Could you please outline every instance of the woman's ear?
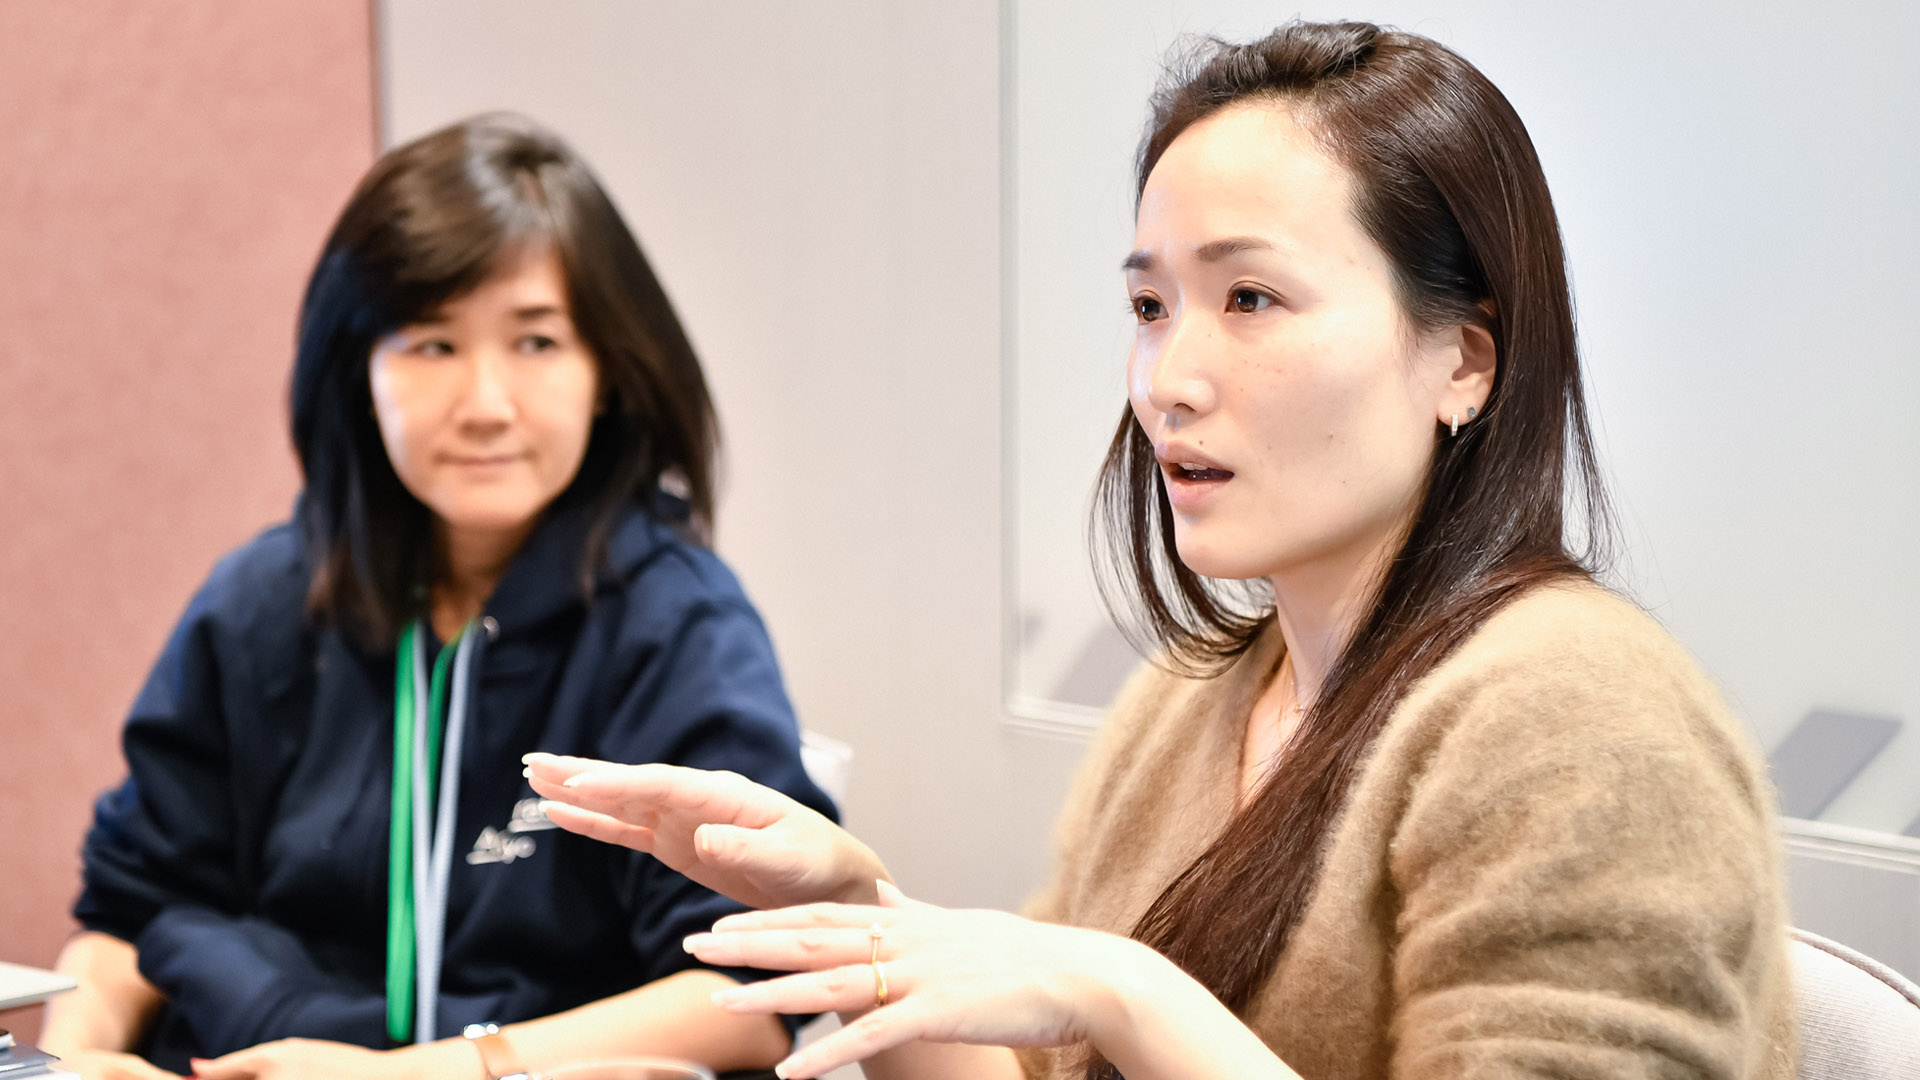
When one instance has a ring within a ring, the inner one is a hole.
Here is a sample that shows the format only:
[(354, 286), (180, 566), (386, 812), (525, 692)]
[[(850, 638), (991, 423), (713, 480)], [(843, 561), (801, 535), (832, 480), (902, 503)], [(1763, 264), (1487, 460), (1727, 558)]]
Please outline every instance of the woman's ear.
[(1478, 322), (1459, 325), (1452, 333), (1450, 367), (1445, 385), (1438, 396), (1437, 419), (1442, 426), (1462, 425), (1476, 418), (1484, 410), (1492, 389), (1497, 368), (1497, 350), (1492, 333), (1486, 326)]
[(1479, 324), (1461, 326), (1461, 362), (1454, 372), (1451, 380), (1455, 393), (1467, 393), (1474, 399), (1469, 402), (1477, 410), (1483, 408), (1492, 388), (1497, 366), (1497, 350), (1494, 339), (1489, 329)]

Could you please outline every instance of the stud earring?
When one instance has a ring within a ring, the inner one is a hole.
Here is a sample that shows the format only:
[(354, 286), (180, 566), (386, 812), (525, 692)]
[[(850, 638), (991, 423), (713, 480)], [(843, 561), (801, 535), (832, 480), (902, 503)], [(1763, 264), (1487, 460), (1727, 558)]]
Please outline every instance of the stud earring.
[(1459, 414), (1455, 413), (1451, 415), (1450, 426), (1450, 437), (1457, 437), (1459, 426)]
[(1477, 414), (1477, 408), (1470, 406), (1467, 411), (1467, 416), (1470, 421), (1476, 418)]

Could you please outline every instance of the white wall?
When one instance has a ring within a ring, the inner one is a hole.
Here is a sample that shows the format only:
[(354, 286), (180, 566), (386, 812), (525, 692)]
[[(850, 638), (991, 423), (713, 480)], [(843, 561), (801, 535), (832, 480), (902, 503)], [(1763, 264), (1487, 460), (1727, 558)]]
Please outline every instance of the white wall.
[(712, 379), (727, 443), (719, 543), (769, 620), (803, 722), (856, 746), (847, 816), (913, 892), (951, 903), (1014, 905), (1030, 890), (1046, 856), (1048, 824), (1080, 747), (1007, 733), (1001, 726), (1001, 597), (999, 17), (993, 3), (900, 4), (877, 0), (735, 2), (723, 6), (580, 0), (533, 5), (495, 0), (387, 0), (382, 35), (389, 143), (483, 108), (515, 107), (562, 131), (596, 165), (676, 302)]

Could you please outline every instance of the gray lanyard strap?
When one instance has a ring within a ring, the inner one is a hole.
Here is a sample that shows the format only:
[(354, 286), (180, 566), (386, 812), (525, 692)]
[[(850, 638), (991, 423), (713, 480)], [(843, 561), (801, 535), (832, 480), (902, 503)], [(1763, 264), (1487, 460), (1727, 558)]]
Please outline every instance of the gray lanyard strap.
[(456, 646), (440, 763), (440, 783), (430, 839), (428, 833), (429, 754), (427, 733), (432, 722), (423, 629), (415, 635), (414, 691), (415, 709), (412, 800), (412, 868), (415, 897), (416, 982), (415, 1043), (434, 1042), (437, 1001), (443, 957), (445, 922), (467, 702), (468, 676), (476, 633), (462, 632)]

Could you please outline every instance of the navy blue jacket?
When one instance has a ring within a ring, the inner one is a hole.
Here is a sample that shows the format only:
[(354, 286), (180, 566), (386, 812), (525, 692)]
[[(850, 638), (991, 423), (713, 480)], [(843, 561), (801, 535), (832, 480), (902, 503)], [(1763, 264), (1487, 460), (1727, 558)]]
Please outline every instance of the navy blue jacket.
[[(135, 704), (123, 735), (130, 778), (100, 798), (84, 850), (85, 887), (74, 912), (82, 925), (134, 943), (142, 973), (169, 998), (142, 1051), (159, 1065), (185, 1072), (187, 1061), (293, 1035), (386, 1046), (384, 986), (394, 670), (392, 650), (370, 653), (304, 615), (310, 567), (297, 526), (272, 529), (220, 562), (181, 620)], [(578, 569), (584, 536), (579, 515), (558, 512), (532, 534), (485, 606), (493, 625), (473, 654), (437, 1026), (444, 1036), (471, 1022), (525, 1020), (590, 1002), (696, 965), (679, 942), (738, 907), (644, 855), (542, 826), (519, 759), (533, 749), (627, 762), (658, 761), (739, 772), (831, 815), (834, 807), (803, 773), (794, 721), (764, 626), (724, 564), (638, 508), (615, 528), (589, 605)]]

